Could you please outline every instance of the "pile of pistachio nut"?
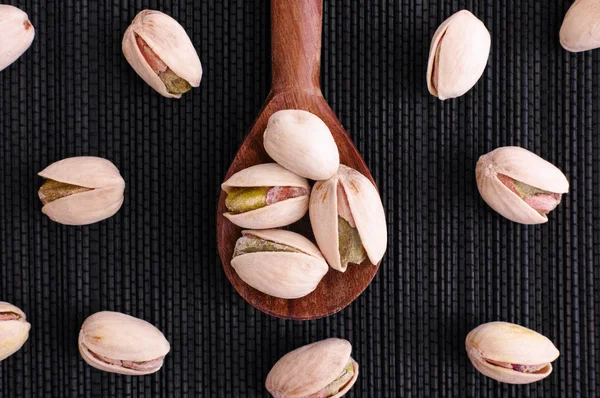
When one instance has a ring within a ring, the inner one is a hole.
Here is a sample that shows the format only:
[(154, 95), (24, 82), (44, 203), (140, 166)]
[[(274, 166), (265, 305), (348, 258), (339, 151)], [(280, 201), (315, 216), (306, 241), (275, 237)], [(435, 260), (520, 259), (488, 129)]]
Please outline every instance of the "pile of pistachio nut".
[[(291, 299), (305, 296), (315, 289), (330, 267), (339, 272), (345, 272), (349, 263), (359, 264), (368, 259), (374, 265), (381, 260), (386, 250), (387, 234), (385, 216), (379, 195), (370, 181), (357, 171), (340, 164), (337, 147), (325, 123), (313, 114), (300, 110), (284, 110), (271, 115), (264, 136), (264, 148), (276, 163), (257, 165), (234, 174), (221, 186), (227, 194), (227, 219), (245, 229), (235, 246), (231, 264), (244, 281), (258, 290), (272, 296)], [(547, 214), (560, 203), (562, 194), (569, 192), (569, 183), (560, 169), (521, 147), (501, 147), (481, 156), (476, 167), (477, 186), (482, 197), (491, 208), (510, 220), (525, 224), (540, 224), (548, 221)], [(177, 98), (200, 83), (203, 69), (194, 47), (182, 26), (174, 19), (160, 11), (144, 10), (137, 15), (123, 37), (122, 49), (126, 59), (143, 80), (164, 97)], [(43, 213), (56, 222), (69, 225), (86, 225), (110, 218), (123, 204), (125, 183), (115, 165), (103, 158), (83, 156), (56, 161), (38, 174), (46, 180), (39, 190)], [(119, 312), (102, 311), (89, 316), (82, 325), (78, 344), (82, 358), (92, 366), (105, 371), (131, 375), (150, 374), (160, 369), (171, 347), (163, 334), (150, 323)], [(474, 328), (466, 337), (466, 349), (473, 366), (485, 375), (505, 383), (524, 384), (547, 378), (560, 351), (546, 337), (522, 326), (503, 322), (489, 322)], [(491, 43), (490, 35), (483, 23), (467, 10), (461, 10), (444, 21), (433, 36), (426, 78), (430, 93), (442, 100), (462, 96), (475, 85), (485, 70)], [(276, 397), (342, 397), (358, 378), (358, 363), (350, 357), (352, 346), (345, 340), (332, 338), (301, 347), (283, 356), (273, 367), (266, 380), (266, 389)], [(600, 35), (591, 34), (600, 21), (600, 8), (595, 0), (577, 0), (567, 12), (560, 33), (560, 42), (565, 49), (576, 52), (600, 48)], [(0, 4), (0, 71), (16, 61), (33, 43), (35, 31), (26, 13), (13, 6)], [(18, 351), (27, 340), (31, 326), (24, 312), (12, 304), (0, 301), (0, 362)], [(298, 221), (308, 212), (318, 247), (303, 236), (279, 228)], [(316, 181), (311, 191), (308, 179)]]
[[(361, 265), (367, 258), (373, 264), (378, 264), (384, 255), (387, 244), (387, 228), (383, 206), (377, 190), (370, 180), (356, 170), (340, 164), (338, 148), (328, 127), (319, 117), (307, 111), (287, 109), (273, 113), (268, 121), (263, 140), (265, 150), (276, 163), (268, 163), (251, 166), (234, 174), (222, 184), (222, 189), (227, 193), (225, 218), (245, 229), (236, 243), (231, 264), (241, 279), (252, 287), (270, 296), (287, 299), (294, 299), (306, 296), (314, 290), (331, 266), (336, 272), (346, 272), (349, 263)], [(305, 237), (297, 233), (277, 228), (287, 226), (301, 219), (307, 212), (318, 247)], [(308, 179), (316, 181), (311, 191)]]

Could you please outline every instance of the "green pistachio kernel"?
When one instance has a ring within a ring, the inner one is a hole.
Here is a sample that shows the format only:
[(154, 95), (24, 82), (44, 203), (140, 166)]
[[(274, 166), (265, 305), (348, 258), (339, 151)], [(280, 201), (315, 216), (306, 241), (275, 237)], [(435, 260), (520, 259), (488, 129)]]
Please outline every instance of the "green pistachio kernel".
[(251, 235), (245, 235), (237, 240), (233, 257), (245, 254), (260, 252), (291, 252), (300, 253), (300, 251), (289, 246), (259, 238)]
[(325, 388), (320, 396), (327, 397), (331, 397), (339, 393), (339, 391), (343, 389), (348, 383), (352, 378), (354, 374), (354, 368), (352, 362), (353, 361), (349, 361), (345, 368), (340, 376), (326, 387)]
[(61, 198), (66, 197), (71, 195), (88, 191), (93, 190), (93, 189), (65, 183), (49, 179), (40, 187), (38, 192), (41, 202), (45, 205), (54, 201)]
[(498, 178), (505, 186), (516, 194), (540, 214), (545, 215), (557, 207), (561, 200), (561, 194), (543, 190), (501, 174), (498, 174)]
[(517, 180), (513, 180), (514, 182), (515, 187), (518, 192), (518, 193), (521, 198), (525, 198), (531, 196), (539, 194), (551, 194), (553, 193), (549, 192), (543, 190), (524, 183)]
[(246, 187), (242, 188), (233, 188), (228, 194), (226, 200), (226, 208), (232, 213), (236, 214), (243, 213), (261, 208), (267, 206), (267, 197), (270, 187)]
[(185, 80), (181, 78), (174, 73), (171, 69), (167, 69), (165, 72), (161, 72), (159, 75), (160, 78), (165, 85), (168, 92), (172, 94), (182, 94), (188, 91), (192, 88), (190, 84)]
[(352, 228), (348, 222), (342, 217), (338, 216), (339, 251), (340, 251), (341, 264), (344, 268), (348, 263), (361, 264), (366, 258), (366, 254), (359, 234), (356, 228)]

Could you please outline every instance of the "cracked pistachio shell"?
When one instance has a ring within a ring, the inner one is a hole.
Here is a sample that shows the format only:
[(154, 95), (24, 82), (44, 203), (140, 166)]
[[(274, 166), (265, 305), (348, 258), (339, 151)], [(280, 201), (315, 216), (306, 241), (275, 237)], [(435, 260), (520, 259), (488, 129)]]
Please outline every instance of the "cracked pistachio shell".
[(359, 366), (351, 357), (352, 346), (346, 339), (330, 338), (301, 347), (286, 354), (273, 366), (266, 379), (266, 388), (275, 398), (301, 398), (311, 396), (324, 389), (335, 380), (343, 371), (347, 364), (351, 362), (354, 370), (354, 374), (351, 380), (336, 394), (327, 398), (337, 398), (341, 397), (352, 388), (357, 379), (359, 371)]
[(20, 9), (10, 5), (0, 5), (0, 72), (18, 59), (30, 46), (35, 36), (35, 30), (28, 18), (28, 15)]
[[(548, 376), (552, 371), (552, 363), (560, 354), (552, 342), (544, 336), (530, 329), (514, 324), (503, 322), (491, 322), (478, 326), (467, 335), (465, 344), (467, 353), (474, 367), (483, 374), (501, 382), (513, 384), (523, 384), (535, 382)], [(488, 360), (510, 364), (527, 365), (546, 365), (537, 371), (532, 373), (522, 372), (489, 363)]]
[(90, 189), (89, 191), (78, 193), (60, 198), (46, 204), (42, 208), (42, 212), (55, 222), (68, 225), (85, 225), (94, 223), (110, 217), (118, 211), (123, 203), (125, 183), (118, 170), (113, 163), (103, 158), (88, 156), (81, 156), (64, 159), (54, 163), (37, 174), (43, 178)]
[(18, 315), (18, 319), (2, 320), (0, 317), (0, 361), (5, 359), (20, 349), (28, 339), (31, 326), (26, 320), (26, 315), (21, 309), (7, 302), (0, 302), (0, 316), (5, 313)]
[(560, 194), (567, 193), (569, 189), (569, 184), (564, 174), (555, 166), (533, 153), (523, 148), (508, 146), (498, 148), (480, 157), (476, 167), (476, 177), (478, 189), (485, 202), (499, 214), (512, 221), (524, 224), (540, 224), (548, 221), (547, 216), (539, 213), (522, 199), (503, 184), (498, 178), (498, 173), (536, 188), (546, 191)]
[(341, 164), (336, 174), (326, 181), (317, 181), (312, 190), (309, 207), (309, 212), (312, 228), (319, 247), (330, 266), (338, 271), (345, 272), (346, 268), (341, 262), (340, 255), (338, 228), (338, 185), (342, 186), (348, 200), (348, 204), (363, 246), (371, 263), (376, 264), (380, 262), (387, 248), (387, 228), (384, 209), (378, 192), (372, 182), (359, 172)]
[(264, 146), (266, 151), (273, 160), (287, 169), (303, 177), (314, 180), (322, 180), (330, 178), (336, 171), (339, 165), (339, 154), (337, 146), (327, 125), (318, 116), (303, 110), (293, 110), (289, 109), (276, 112), (272, 114), (268, 121), (267, 127), (264, 133)]
[(136, 35), (143, 39), (152, 50), (176, 75), (189, 83), (193, 87), (198, 87), (202, 77), (202, 66), (197, 53), (189, 37), (183, 27), (172, 17), (159, 11), (151, 10), (144, 10), (138, 13), (124, 34), (122, 45), (124, 56), (132, 67), (144, 81), (164, 97), (173, 98), (180, 98), (181, 94), (169, 93), (164, 83), (148, 63), (137, 44)]
[(293, 299), (305, 296), (313, 291), (327, 272), (329, 267), (316, 246), (302, 235), (286, 230), (270, 229), (272, 230), (249, 230), (241, 232), (245, 236), (252, 236), (279, 244), (288, 246), (300, 252), (271, 252), (267, 251), (242, 254), (235, 257), (231, 260), (231, 265), (242, 280), (252, 287), (268, 295), (286, 299)]
[(580, 52), (595, 49), (600, 47), (600, 28), (599, 24), (600, 18), (600, 2), (596, 0), (577, 0), (572, 5), (565, 16), (560, 32), (560, 40), (562, 47), (571, 52)]
[[(309, 194), (302, 196), (285, 200), (243, 213), (235, 214), (228, 212), (223, 215), (233, 223), (243, 228), (256, 229), (266, 229), (286, 226), (300, 220), (308, 210)], [(228, 194), (233, 188), (248, 187), (271, 187), (280, 186), (301, 187), (310, 190), (310, 186), (305, 178), (299, 176), (275, 163), (268, 163), (250, 167), (237, 172), (222, 184), (222, 189)]]
[(436, 31), (431, 42), (427, 72), (427, 84), (430, 93), (442, 100), (462, 96), (474, 86), (484, 72), (490, 52), (491, 40), (489, 32), (483, 23), (469, 11), (461, 10), (454, 14), (442, 23)]
[[(170, 345), (160, 330), (148, 322), (119, 312), (103, 311), (89, 316), (82, 325), (79, 336), (78, 343), (80, 353), (83, 359), (91, 366), (107, 372), (129, 375), (141, 375), (154, 373), (162, 367), (164, 358), (170, 351)], [(114, 362), (129, 361), (140, 363), (148, 361), (156, 361), (156, 367), (140, 370), (132, 369), (100, 360), (97, 356), (101, 356)]]

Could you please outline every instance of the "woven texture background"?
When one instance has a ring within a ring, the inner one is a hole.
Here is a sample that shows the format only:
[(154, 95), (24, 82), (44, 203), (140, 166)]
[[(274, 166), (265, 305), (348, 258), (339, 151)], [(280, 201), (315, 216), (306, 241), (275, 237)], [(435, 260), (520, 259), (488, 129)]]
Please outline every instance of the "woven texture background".
[[(600, 268), (600, 50), (573, 55), (561, 49), (557, 35), (570, 0), (375, 1), (325, 0), (321, 81), (325, 96), (363, 155), (382, 193), (390, 233), (387, 256), (372, 284), (350, 307), (326, 319), (308, 322), (282, 321), (257, 312), (236, 294), (225, 276), (215, 247), (215, 211), (221, 180), (268, 92), (270, 83), (270, 12), (267, 0), (195, 1), (7, 1), (25, 10), (36, 29), (36, 40), (23, 57), (0, 74), (0, 299), (22, 307), (33, 327), (24, 348), (0, 364), (0, 395), (4, 397), (89, 397), (136, 396), (265, 397), (264, 379), (276, 360), (291, 349), (329, 336), (349, 339), (362, 370), (350, 397), (441, 396), (600, 397)], [(570, 180), (571, 190), (546, 225), (529, 227), (511, 223), (488, 208), (478, 194), (474, 173), (477, 157), (501, 145), (521, 145), (561, 167)], [(159, 9), (179, 20), (195, 43), (205, 71), (201, 85), (178, 101), (161, 98), (138, 77), (121, 54), (121, 36), (137, 12), (145, 8)], [(67, 227), (51, 222), (42, 213), (36, 192), (43, 180), (35, 174), (54, 161), (76, 155), (97, 155), (115, 162), (127, 184), (124, 206), (113, 218), (87, 227)], [(77, 335), (84, 318), (100, 310), (117, 310), (148, 320), (162, 330), (173, 347), (161, 372), (138, 378), (103, 373), (87, 366), (77, 353)], [(549, 379), (529, 386), (506, 386), (477, 374), (466, 356), (463, 339), (474, 326), (491, 320), (505, 320), (533, 328), (550, 338), (562, 352)], [(484, 21), (493, 38), (488, 67), (478, 85), (464, 97), (442, 103), (428, 94), (424, 79), (431, 37), (439, 24), (460, 8), (468, 8)]]

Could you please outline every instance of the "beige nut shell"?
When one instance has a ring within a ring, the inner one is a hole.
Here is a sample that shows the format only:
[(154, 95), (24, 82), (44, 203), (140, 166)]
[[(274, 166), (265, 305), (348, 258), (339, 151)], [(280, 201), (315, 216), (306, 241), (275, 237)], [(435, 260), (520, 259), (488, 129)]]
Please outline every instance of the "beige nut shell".
[(337, 394), (330, 398), (339, 398), (349, 391), (356, 381), (359, 373), (359, 366), (351, 357), (352, 346), (346, 339), (331, 338), (300, 347), (286, 354), (273, 366), (266, 379), (266, 388), (275, 398), (300, 398), (309, 396), (325, 388), (339, 376), (349, 361), (353, 362), (354, 372), (352, 380)]
[(15, 61), (29, 48), (35, 37), (35, 30), (28, 18), (27, 14), (18, 8), (10, 5), (0, 4), (0, 72)]
[(430, 48), (429, 58), (426, 78), (429, 92), (441, 100), (462, 96), (474, 86), (484, 72), (490, 52), (491, 40), (489, 32), (483, 23), (468, 10), (461, 10), (454, 14), (442, 23), (434, 34)]
[(273, 113), (270, 117), (264, 135), (264, 146), (266, 151), (273, 160), (285, 168), (303, 177), (313, 180), (322, 180), (330, 178), (337, 170), (339, 165), (339, 154), (337, 146), (327, 125), (317, 116), (307, 111), (287, 109)]
[(0, 301), (0, 313), (8, 312), (17, 314), (21, 317), (16, 320), (0, 321), (0, 362), (18, 351), (28, 339), (31, 326), (26, 320), (26, 315), (21, 309), (9, 303)]
[(81, 356), (88, 364), (98, 369), (109, 372), (130, 375), (142, 375), (157, 372), (162, 366), (162, 361), (156, 369), (145, 371), (130, 369), (106, 363), (93, 356), (89, 351), (110, 359), (141, 362), (153, 360), (167, 355), (170, 350), (170, 345), (160, 330), (148, 322), (119, 312), (103, 311), (89, 316), (82, 325), (79, 336), (78, 345)]
[[(235, 224), (243, 228), (256, 229), (266, 229), (286, 226), (300, 220), (308, 210), (309, 194), (282, 201), (254, 210), (238, 214), (224, 213), (225, 217)], [(268, 163), (249, 167), (234, 174), (222, 184), (222, 188), (227, 194), (234, 188), (246, 187), (281, 186), (302, 187), (310, 191), (310, 187), (306, 179), (295, 174), (276, 163)]]
[(384, 210), (379, 194), (372, 182), (359, 172), (342, 164), (336, 174), (328, 180), (317, 182), (314, 186), (310, 197), (309, 211), (312, 228), (318, 245), (327, 261), (332, 268), (344, 273), (346, 269), (341, 263), (339, 250), (337, 185), (341, 184), (345, 190), (349, 206), (364, 248), (371, 263), (376, 264), (380, 262), (387, 248), (387, 227)]
[(580, 52), (595, 49), (600, 47), (600, 3), (596, 0), (577, 0), (572, 5), (565, 16), (560, 32), (560, 44), (567, 50), (571, 52)]
[(243, 235), (253, 235), (259, 238), (289, 246), (302, 252), (299, 253), (291, 252), (258, 252), (239, 255), (231, 260), (231, 265), (242, 280), (252, 287), (264, 293), (278, 298), (291, 299), (299, 298), (310, 294), (317, 286), (329, 268), (325, 260), (315, 245), (303, 236), (291, 231), (272, 229), (270, 230), (252, 230), (242, 231)]
[(118, 211), (123, 203), (125, 183), (118, 170), (113, 163), (103, 158), (86, 156), (68, 158), (54, 163), (37, 174), (43, 178), (93, 189), (90, 191), (79, 193), (61, 198), (42, 206), (42, 212), (55, 222), (70, 225), (85, 225), (97, 222), (110, 217)]
[(533, 153), (521, 147), (508, 146), (498, 148), (480, 157), (476, 167), (476, 177), (478, 189), (485, 202), (498, 213), (512, 221), (524, 224), (540, 224), (548, 221), (547, 216), (540, 214), (501, 182), (498, 178), (498, 174), (502, 174), (529, 185), (550, 192), (563, 194), (568, 192), (569, 184), (564, 174), (555, 166)]
[[(558, 358), (560, 354), (552, 342), (544, 336), (532, 330), (515, 324), (503, 322), (489, 322), (481, 325), (471, 331), (467, 336), (465, 342), (467, 353), (473, 365), (478, 371), (487, 376), (499, 381), (512, 384), (523, 384), (535, 382), (548, 376), (552, 371), (551, 362)], [(507, 363), (525, 365), (534, 365), (549, 364), (537, 372), (533, 373), (519, 372), (488, 363), (485, 359)]]
[(138, 13), (124, 34), (122, 44), (123, 54), (132, 67), (144, 81), (162, 95), (168, 98), (180, 98), (182, 94), (170, 94), (165, 85), (158, 75), (152, 69), (141, 52), (136, 41), (135, 35), (140, 36), (156, 54), (176, 75), (185, 80), (193, 87), (198, 87), (202, 77), (202, 66), (197, 53), (189, 37), (183, 27), (172, 17), (159, 11), (151, 10), (144, 10)]

